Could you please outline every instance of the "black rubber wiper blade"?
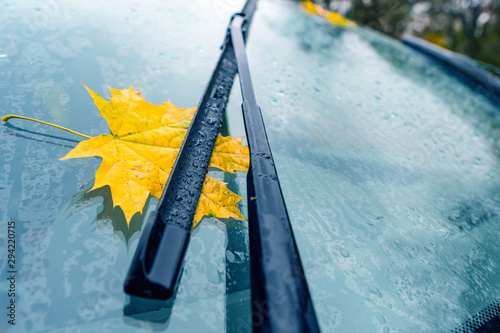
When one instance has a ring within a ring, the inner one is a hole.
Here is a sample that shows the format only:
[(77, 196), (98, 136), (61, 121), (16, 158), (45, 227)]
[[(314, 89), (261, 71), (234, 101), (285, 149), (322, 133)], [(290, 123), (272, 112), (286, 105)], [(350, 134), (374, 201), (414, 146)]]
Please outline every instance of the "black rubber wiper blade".
[[(148, 218), (132, 261), (124, 285), (125, 292), (132, 295), (158, 299), (168, 299), (173, 295), (177, 282), (181, 274), (182, 263), (189, 242), (192, 223), (215, 141), (222, 123), (222, 119), (237, 69), (233, 48), (230, 40), (226, 37), (221, 55), (191, 123), (156, 210)], [(247, 18), (248, 27), (256, 7), (256, 0), (247, 0), (242, 12)]]
[(260, 108), (256, 102), (247, 59), (242, 28), (246, 22), (245, 14), (237, 14), (233, 19), (230, 27), (231, 37), (237, 61), (240, 83), (243, 99), (242, 109), (250, 154), (250, 166), (247, 176), (247, 190), (249, 221), (250, 259), (252, 306), (252, 315), (254, 332), (281, 332), (286, 333), (319, 332), (319, 327), (285, 204), (270, 148)]

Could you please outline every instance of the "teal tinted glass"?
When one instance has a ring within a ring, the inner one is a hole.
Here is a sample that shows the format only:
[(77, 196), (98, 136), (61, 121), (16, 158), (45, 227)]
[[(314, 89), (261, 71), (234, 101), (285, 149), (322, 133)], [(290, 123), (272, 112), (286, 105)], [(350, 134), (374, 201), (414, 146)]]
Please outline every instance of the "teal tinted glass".
[[(9, 304), (7, 273), (7, 220), (16, 222), (16, 326), (9, 325), (3, 310), (0, 330), (24, 331), (129, 332), (161, 330), (195, 332), (222, 332), (226, 326), (225, 313), (232, 312), (231, 319), (244, 330), (249, 327), (249, 300), (241, 305), (241, 299), (248, 299), (248, 256), (245, 224), (234, 221), (227, 224), (207, 217), (192, 237), (174, 308), (158, 302), (132, 303), (123, 291), (123, 282), (138, 241), (144, 216), (133, 218), (129, 229), (120, 211), (112, 209), (112, 199), (108, 188), (88, 193), (101, 158), (89, 158), (60, 161), (82, 138), (43, 125), (21, 120), (11, 120), (8, 124), (0, 126), (1, 172), (0, 180), (1, 258), (2, 274), (0, 304)], [(46, 2), (34, 1), (0, 3), (0, 105), (1, 115), (16, 114), (51, 122), (91, 136), (109, 132), (108, 126), (82, 84), (86, 85), (107, 99), (111, 96), (107, 87), (124, 88), (131, 86), (141, 91), (148, 102), (160, 104), (170, 99), (176, 106), (185, 108), (197, 105), (217, 60), (230, 15), (242, 7), (242, 1), (219, 2), (193, 1), (182, 3), (149, 2), (147, 6), (138, 2), (79, 2), (54, 0)], [(228, 188), (245, 197), (245, 174), (227, 175), (214, 171), (212, 175), (228, 183)], [(158, 201), (151, 198), (145, 210), (152, 210)], [(235, 242), (227, 244), (228, 233)], [(226, 287), (231, 298), (226, 302)]]
[[(320, 325), (324, 332), (448, 331), (500, 297), (499, 272), (499, 154), (500, 140), (498, 107), (425, 58), (397, 42), (363, 28), (342, 29), (331, 26), (321, 18), (305, 14), (295, 2), (260, 1), (252, 26), (247, 51), (257, 99), (261, 106), (277, 168)], [(0, 327), (15, 331), (131, 331), (242, 332), (251, 329), (246, 223), (225, 223), (206, 217), (192, 238), (174, 306), (160, 307), (156, 302), (134, 303), (122, 292), (122, 284), (136, 245), (144, 217), (134, 219), (128, 230), (121, 215), (113, 210), (109, 189), (85, 194), (91, 188), (100, 159), (92, 158), (58, 161), (76, 145), (80, 138), (44, 126), (19, 120), (0, 127), (1, 170), (0, 187), (0, 213), (2, 217), (1, 304), (7, 304), (7, 221), (16, 221), (16, 325), (14, 329), (2, 318)], [(243, 6), (241, 1), (195, 1), (183, 3), (87, 2), (52, 1), (47, 4), (31, 1), (4, 3), (0, 15), (0, 114), (18, 114), (52, 122), (92, 136), (110, 132), (80, 82), (109, 98), (107, 87), (140, 89), (147, 101), (159, 104), (169, 99), (179, 107), (196, 106), (218, 57), (229, 16)], [(244, 136), (237, 81), (228, 106), (227, 132), (234, 136)], [(245, 198), (245, 175), (212, 174), (229, 183), (229, 187)], [(151, 199), (147, 210), (153, 209), (157, 200)]]
[(262, 2), (255, 20), (248, 51), (256, 92), (269, 133), (271, 146), (321, 328), (326, 332), (446, 331), (452, 329), (500, 297), (500, 250), (498, 246), (500, 202), (499, 182), (500, 130), (500, 107), (431, 61), (396, 41), (363, 28), (342, 29), (331, 26), (322, 17), (305, 15), (293, 4)]

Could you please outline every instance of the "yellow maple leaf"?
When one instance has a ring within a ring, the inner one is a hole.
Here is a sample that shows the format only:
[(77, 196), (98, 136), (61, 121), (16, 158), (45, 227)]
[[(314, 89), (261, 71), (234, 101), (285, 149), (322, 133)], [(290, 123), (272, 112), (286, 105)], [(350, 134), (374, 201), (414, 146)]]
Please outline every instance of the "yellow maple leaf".
[(302, 9), (306, 12), (310, 14), (316, 15), (320, 15), (325, 12), (325, 10), (319, 6), (315, 4), (311, 1), (302, 1), (301, 3)]
[(219, 218), (236, 218), (245, 220), (244, 216), (242, 216), (238, 208), (237, 203), (244, 198), (242, 198), (227, 189), (226, 184), (208, 175), (207, 174), (205, 179), (196, 210), (193, 222), (193, 229), (199, 222), (203, 216), (207, 215)]
[[(87, 87), (86, 88), (100, 111), (102, 117), (106, 119), (112, 134), (103, 134), (81, 142), (62, 159), (98, 156), (104, 159), (96, 172), (94, 187), (90, 190), (109, 185), (111, 190), (114, 206), (121, 206), (128, 224), (135, 213), (142, 213), (148, 196), (160, 197), (183, 141), (196, 108), (181, 109), (168, 102), (158, 105), (146, 102), (140, 93), (132, 87), (123, 90), (111, 89), (111, 101), (107, 101)], [(227, 189), (225, 183), (207, 175), (198, 204), (193, 223), (193, 228), (206, 215), (223, 218), (232, 217), (244, 219), (236, 205), (242, 198)], [(242, 171), (248, 170), (249, 162), (248, 148), (237, 138), (219, 136), (216, 141), (213, 154), (209, 165), (227, 172)]]
[(234, 138), (229, 136), (225, 137), (219, 135), (216, 140), (210, 162), (210, 166), (218, 168), (223, 171), (233, 173), (236, 171), (247, 171), (249, 166), (249, 154), (248, 147), (243, 145), (240, 138)]
[(447, 44), (444, 34), (438, 33), (426, 33), (423, 37), (423, 39), (428, 41), (441, 47), (446, 48), (448, 47)]
[(320, 6), (315, 4), (310, 0), (306, 0), (301, 2), (302, 9), (306, 12), (313, 15), (317, 15), (321, 16), (325, 18), (333, 25), (344, 27), (353, 27), (357, 25), (354, 22), (349, 20), (336, 12), (329, 11), (324, 9)]

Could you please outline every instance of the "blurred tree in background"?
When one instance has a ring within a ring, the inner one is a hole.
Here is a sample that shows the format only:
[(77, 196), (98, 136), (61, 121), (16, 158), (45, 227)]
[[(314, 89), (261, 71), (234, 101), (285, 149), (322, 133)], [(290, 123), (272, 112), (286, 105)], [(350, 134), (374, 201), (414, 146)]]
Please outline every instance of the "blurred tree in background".
[(316, 0), (328, 9), (336, 11), (361, 24), (366, 25), (391, 36), (397, 38), (406, 33), (425, 39), (454, 51), (465, 54), (475, 59), (495, 66), (500, 68), (500, 0)]

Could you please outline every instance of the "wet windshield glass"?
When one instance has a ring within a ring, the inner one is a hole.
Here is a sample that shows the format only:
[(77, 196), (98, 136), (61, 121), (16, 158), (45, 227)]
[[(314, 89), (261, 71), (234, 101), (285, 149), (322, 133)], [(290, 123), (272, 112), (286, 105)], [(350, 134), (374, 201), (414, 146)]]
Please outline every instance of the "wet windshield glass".
[[(232, 267), (248, 267), (244, 224), (232, 221), (228, 226), (209, 217), (192, 237), (174, 309), (153, 303), (132, 306), (123, 291), (123, 282), (136, 247), (144, 217), (133, 218), (128, 229), (122, 212), (113, 209), (109, 187), (86, 193), (92, 187), (100, 157), (60, 161), (82, 138), (42, 125), (15, 119), (0, 127), (1, 170), (0, 187), (0, 212), (6, 229), (8, 220), (16, 222), (17, 314), (16, 330), (21, 331), (49, 331), (69, 329), (98, 332), (104, 327), (114, 332), (135, 332), (140, 328), (146, 331), (168, 329), (174, 332), (222, 332), (225, 326), (226, 300), (226, 273)], [(159, 1), (144, 6), (136, 2), (106, 2), (96, 1), (83, 3), (53, 0), (46, 3), (31, 1), (1, 3), (0, 59), (1, 115), (16, 114), (51, 122), (91, 136), (109, 132), (108, 125), (82, 85), (83, 83), (109, 100), (109, 87), (126, 89), (131, 85), (142, 92), (148, 102), (159, 104), (171, 100), (176, 106), (185, 108), (197, 105), (217, 60), (230, 15), (242, 7), (243, 1), (219, 2), (194, 1), (184, 5)], [(229, 183), (229, 188), (244, 197), (245, 174), (228, 176), (215, 172), (214, 176)], [(248, 289), (248, 279), (235, 274), (231, 295)], [(6, 230), (0, 231), (2, 253), (1, 261), (2, 273), (6, 271)], [(0, 304), (9, 304), (4, 275)], [(235, 241), (234, 246), (227, 247), (227, 232)], [(157, 201), (151, 198), (148, 208), (153, 209)], [(10, 328), (2, 318), (0, 327)], [(239, 318), (236, 311), (232, 318)], [(241, 137), (244, 132), (234, 134)]]
[(325, 331), (364, 332), (398, 330), (407, 331), (418, 327), (421, 332), (452, 329), (500, 297), (500, 250), (497, 245), (500, 234), (499, 158), (500, 154), (500, 108), (431, 61), (395, 41), (362, 28), (346, 30), (333, 27), (319, 17), (306, 17), (292, 4), (286, 5), (263, 2), (259, 8), (248, 49), (257, 97), (263, 111), (277, 168), (321, 327)]
[[(363, 28), (344, 29), (333, 27), (320, 17), (308, 15), (294, 2), (260, 0), (248, 41), (248, 57), (257, 100), (260, 105), (313, 301), (322, 331), (407, 331), (418, 327), (422, 331), (450, 330), (500, 297), (500, 249), (496, 246), (500, 233), (499, 161), (500, 151), (500, 108), (433, 62), (393, 40)], [(17, 331), (49, 331), (71, 329), (96, 332), (104, 326), (111, 331), (129, 332), (158, 330), (196, 332), (242, 332), (251, 330), (246, 222), (204, 219), (192, 236), (175, 304), (133, 302), (123, 292), (122, 285), (137, 244), (145, 214), (132, 220), (129, 228), (120, 212), (113, 209), (109, 188), (86, 193), (92, 187), (100, 158), (58, 160), (79, 143), (79, 138), (39, 124), (16, 120), (0, 127), (0, 212), (5, 230), (9, 221), (16, 221)], [(196, 107), (217, 60), (230, 15), (243, 7), (243, 1), (194, 1), (184, 4), (87, 1), (83, 3), (53, 0), (44, 5), (34, 1), (4, 3), (0, 12), (0, 115), (17, 114), (55, 123), (91, 136), (110, 132), (81, 82), (109, 99), (108, 87), (127, 88), (132, 85), (150, 102), (158, 104), (170, 99), (177, 107)], [(225, 134), (244, 136), (239, 87), (236, 80), (228, 106)], [(229, 174), (210, 172), (245, 198), (245, 173)], [(1, 231), (1, 244), (7, 254), (6, 232)], [(7, 293), (1, 292), (1, 304), (9, 302)], [(151, 211), (158, 200), (151, 199), (146, 210)], [(7, 262), (2, 254), (0, 265), (5, 273)], [(244, 201), (240, 206), (246, 216)]]

